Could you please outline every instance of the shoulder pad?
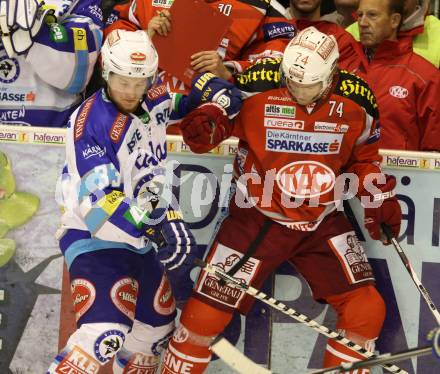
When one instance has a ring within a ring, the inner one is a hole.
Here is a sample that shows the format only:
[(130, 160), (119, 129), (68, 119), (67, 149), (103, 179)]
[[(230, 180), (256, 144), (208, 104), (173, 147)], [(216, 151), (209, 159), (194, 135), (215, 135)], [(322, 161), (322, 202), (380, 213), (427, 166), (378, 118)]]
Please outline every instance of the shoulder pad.
[(262, 92), (279, 87), (281, 81), (280, 66), (282, 59), (280, 58), (265, 58), (244, 70), (242, 73), (235, 75), (235, 85), (239, 90), (249, 92)]
[(343, 70), (339, 74), (339, 79), (335, 89), (334, 94), (336, 94), (350, 99), (365, 109), (367, 113), (371, 115), (374, 118), (378, 118), (378, 107), (376, 99), (373, 92), (365, 80), (347, 71)]
[(270, 4), (271, 0), (238, 0), (238, 2), (244, 3), (255, 7), (260, 9), (267, 10), (270, 6)]

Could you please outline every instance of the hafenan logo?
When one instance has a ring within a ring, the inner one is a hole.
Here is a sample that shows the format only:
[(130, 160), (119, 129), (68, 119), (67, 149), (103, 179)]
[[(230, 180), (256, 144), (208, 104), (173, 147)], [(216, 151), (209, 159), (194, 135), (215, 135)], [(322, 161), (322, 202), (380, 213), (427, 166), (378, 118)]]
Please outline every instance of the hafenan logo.
[(390, 95), (399, 99), (403, 99), (407, 97), (409, 93), (407, 89), (401, 86), (391, 86), (389, 90)]

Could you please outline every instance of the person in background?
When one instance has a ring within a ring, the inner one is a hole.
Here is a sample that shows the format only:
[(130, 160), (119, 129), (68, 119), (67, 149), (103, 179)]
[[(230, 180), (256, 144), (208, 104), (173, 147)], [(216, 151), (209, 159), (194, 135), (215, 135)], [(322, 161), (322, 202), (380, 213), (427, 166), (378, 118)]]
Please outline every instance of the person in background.
[[(440, 68), (440, 43), (438, 42), (440, 38), (440, 20), (433, 15), (429, 15), (429, 0), (406, 0), (404, 6), (403, 21), (397, 37), (411, 37), (413, 41), (413, 51), (432, 63), (435, 67)], [(359, 24), (356, 22), (347, 27), (347, 31), (351, 33), (357, 41), (359, 38)]]
[(101, 0), (49, 0), (42, 2), (36, 0), (22, 1), (14, 1), (0, 0), (0, 15), (1, 21), (0, 62), (0, 123), (6, 125), (65, 127), (69, 117), (83, 99), (83, 92), (90, 78), (102, 44), (102, 19)]
[[(361, 0), (358, 9), (358, 22), (360, 33), (360, 41), (365, 51), (363, 62), (356, 72), (369, 82), (377, 99), (380, 114), (381, 134), (379, 145), (382, 148), (408, 150), (433, 151), (440, 151), (440, 84), (440, 72), (429, 62), (412, 50), (412, 36), (398, 38), (398, 33), (404, 10), (404, 0)], [(347, 82), (352, 90), (357, 88)]]
[[(78, 328), (70, 337), (67, 343), (51, 364), (48, 373), (79, 372), (98, 373), (101, 367), (116, 355), (113, 366), (114, 374), (135, 371), (154, 373), (158, 367), (160, 354), (174, 328), (175, 300), (166, 274), (187, 275), (191, 269), (196, 243), (175, 201), (167, 193), (171, 188), (165, 165), (167, 155), (166, 126), (174, 121), (179, 120), (200, 104), (209, 103), (214, 94), (224, 106), (215, 106), (226, 113), (237, 114), (241, 104), (240, 94), (229, 83), (211, 75), (205, 75), (195, 79), (193, 88), (188, 96), (168, 93), (164, 84), (157, 79), (158, 55), (145, 31), (114, 30), (107, 38), (102, 49), (102, 76), (107, 85), (85, 101), (70, 117), (66, 145), (66, 161), (62, 174), (61, 184), (63, 213), (57, 237), (69, 271), (73, 304)], [(211, 107), (205, 105), (203, 110), (212, 111)]]
[[(338, 25), (332, 22), (321, 20), (321, 15), (320, 10), (321, 4), (321, 0), (290, 0), (290, 7), (284, 10), (284, 14), (271, 12), (265, 19), (256, 38), (244, 52), (247, 60), (253, 60), (269, 55), (274, 56), (281, 55), (286, 46), (295, 35), (300, 31), (308, 27), (313, 26), (322, 32), (328, 35), (333, 35), (337, 39), (340, 54), (339, 65), (342, 69), (350, 71), (358, 67), (362, 50), (351, 35)], [(242, 65), (243, 69), (251, 65), (249, 62)]]
[[(206, 0), (208, 4), (233, 20), (232, 24), (223, 39), (217, 51), (200, 51), (192, 56), (192, 68), (199, 73), (210, 72), (224, 79), (230, 79), (232, 73), (241, 65), (226, 64), (222, 61), (232, 61), (241, 59), (242, 51), (254, 38), (255, 33), (262, 22), (266, 14), (272, 7), (272, 3), (279, 5), (276, 0), (269, 1), (237, 0)], [(153, 2), (146, 0), (132, 0), (125, 4), (116, 6), (113, 13), (109, 18), (105, 31), (107, 33), (114, 29), (118, 28), (130, 30), (141, 29), (147, 30), (150, 22), (153, 29), (161, 35), (166, 35), (171, 29), (172, 20), (168, 11), (172, 4), (172, 0), (165, 2)], [(173, 92), (187, 92), (188, 88), (179, 80), (174, 79), (169, 75), (164, 75), (163, 78)]]
[(320, 19), (335, 23), (339, 25), (344, 28), (348, 27), (351, 24), (356, 21), (356, 11), (360, 0), (334, 0), (336, 10), (329, 14), (325, 15)]

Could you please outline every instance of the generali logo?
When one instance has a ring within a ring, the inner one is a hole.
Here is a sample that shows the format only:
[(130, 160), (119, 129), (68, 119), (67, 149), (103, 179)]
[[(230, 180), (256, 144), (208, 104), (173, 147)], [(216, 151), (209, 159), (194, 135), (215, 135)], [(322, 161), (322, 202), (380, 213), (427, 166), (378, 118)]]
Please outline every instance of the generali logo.
[(297, 198), (310, 198), (322, 195), (332, 190), (335, 184), (335, 175), (332, 169), (321, 163), (314, 161), (297, 161), (289, 164), (280, 169), (277, 175), (277, 185), (283, 192), (290, 196)]
[(401, 86), (391, 86), (389, 90), (390, 95), (397, 98), (402, 99), (406, 98), (408, 95), (409, 94), (407, 89)]

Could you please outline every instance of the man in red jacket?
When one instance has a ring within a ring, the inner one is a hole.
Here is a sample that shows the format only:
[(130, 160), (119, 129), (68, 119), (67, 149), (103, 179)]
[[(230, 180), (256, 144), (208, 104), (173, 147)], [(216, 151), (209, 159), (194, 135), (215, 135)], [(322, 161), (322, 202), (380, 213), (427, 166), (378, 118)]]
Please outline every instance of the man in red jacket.
[(358, 10), (358, 21), (360, 32), (360, 41), (365, 50), (364, 60), (356, 73), (366, 78), (373, 90), (378, 102), (382, 132), (379, 145), (382, 148), (409, 150), (440, 151), (440, 73), (432, 64), (412, 51), (412, 38), (396, 38), (401, 23), (404, 5), (404, 0), (361, 0)]

